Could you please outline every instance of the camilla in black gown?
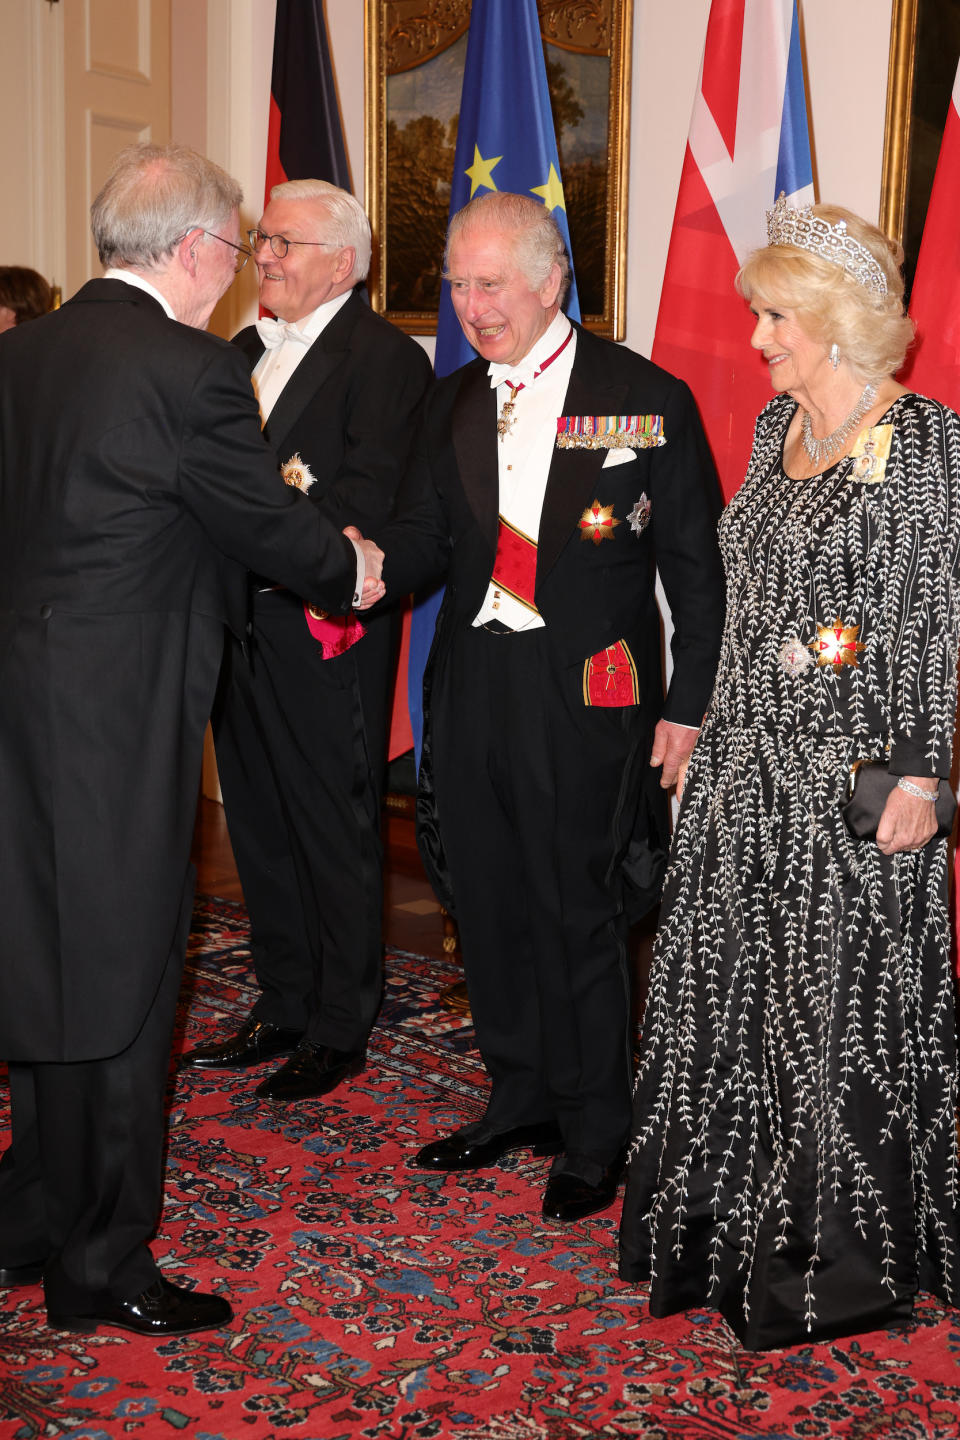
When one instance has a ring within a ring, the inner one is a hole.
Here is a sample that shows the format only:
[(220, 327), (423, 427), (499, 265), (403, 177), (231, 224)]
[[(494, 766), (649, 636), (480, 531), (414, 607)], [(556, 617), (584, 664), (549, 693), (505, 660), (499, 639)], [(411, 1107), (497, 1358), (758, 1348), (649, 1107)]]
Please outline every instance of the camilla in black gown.
[[(650, 1280), (650, 1310), (657, 1316), (704, 1304), (722, 1311), (747, 1348), (782, 1346), (908, 1322), (918, 1288), (960, 1303), (955, 1018), (945, 840), (931, 840), (933, 805), (923, 797), (950, 771), (960, 633), (960, 420), (954, 412), (893, 383), (909, 335), (894, 249), (875, 228), (831, 208), (786, 212), (771, 212), (771, 245), (747, 263), (740, 282), (759, 319), (753, 343), (765, 353), (778, 394), (760, 415), (746, 480), (719, 522), (727, 585), (727, 622), (715, 691), (688, 772), (664, 897), (644, 1027), (621, 1233), (620, 1274), (626, 1281)], [(907, 788), (895, 790), (876, 841), (852, 839), (840, 810), (852, 764), (885, 757)], [(849, 398), (873, 378), (852, 415), (829, 436), (822, 417), (849, 411)]]

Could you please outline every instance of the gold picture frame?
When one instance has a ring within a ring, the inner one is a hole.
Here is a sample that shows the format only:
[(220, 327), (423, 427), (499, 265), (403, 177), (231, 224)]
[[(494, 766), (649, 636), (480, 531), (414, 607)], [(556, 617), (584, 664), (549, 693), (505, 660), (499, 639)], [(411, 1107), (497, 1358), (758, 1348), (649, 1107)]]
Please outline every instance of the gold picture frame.
[(911, 285), (960, 49), (960, 0), (892, 0), (890, 44), (879, 226), (904, 246), (907, 286)]
[[(366, 102), (366, 205), (375, 237), (374, 261), (368, 283), (373, 308), (410, 334), (435, 333), (458, 106), (471, 0), (365, 0)], [(537, 0), (550, 75), (559, 88), (562, 120), (558, 140), (583, 323), (595, 332), (613, 339), (624, 339), (626, 312), (626, 259), (631, 49), (633, 0)], [(550, 84), (557, 114), (557, 91)], [(573, 133), (583, 125), (583, 139)]]
[(916, 40), (917, 0), (893, 0), (891, 26), (879, 224), (886, 233), (902, 241), (909, 161), (909, 149)]

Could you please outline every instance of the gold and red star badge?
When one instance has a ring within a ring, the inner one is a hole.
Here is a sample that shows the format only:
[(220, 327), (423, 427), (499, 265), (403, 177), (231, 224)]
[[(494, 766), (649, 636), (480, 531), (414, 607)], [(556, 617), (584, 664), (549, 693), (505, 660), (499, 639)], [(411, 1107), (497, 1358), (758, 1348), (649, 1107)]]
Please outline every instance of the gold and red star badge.
[(614, 538), (612, 530), (622, 522), (613, 516), (614, 505), (602, 506), (596, 499), (582, 514), (579, 523), (582, 539), (591, 540), (596, 545), (605, 539)]
[(838, 669), (844, 665), (858, 666), (857, 654), (867, 647), (857, 640), (859, 625), (846, 625), (837, 617), (831, 626), (818, 627), (817, 638), (810, 646), (820, 667), (831, 665)]

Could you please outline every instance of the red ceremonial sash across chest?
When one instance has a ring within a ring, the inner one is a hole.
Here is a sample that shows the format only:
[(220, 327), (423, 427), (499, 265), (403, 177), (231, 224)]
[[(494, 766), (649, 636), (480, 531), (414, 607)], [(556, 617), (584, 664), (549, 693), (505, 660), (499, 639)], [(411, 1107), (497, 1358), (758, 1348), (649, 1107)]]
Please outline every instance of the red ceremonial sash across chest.
[(537, 560), (537, 546), (535, 542), (507, 522), (501, 514), (499, 521), (497, 549), (492, 576), (493, 583), (534, 612), (538, 613), (534, 598)]

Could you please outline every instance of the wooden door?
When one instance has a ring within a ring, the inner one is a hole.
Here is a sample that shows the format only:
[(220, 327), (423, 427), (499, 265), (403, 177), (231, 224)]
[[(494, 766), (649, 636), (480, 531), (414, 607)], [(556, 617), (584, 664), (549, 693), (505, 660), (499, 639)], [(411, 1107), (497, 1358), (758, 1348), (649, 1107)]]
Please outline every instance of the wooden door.
[(90, 233), (88, 212), (117, 152), (131, 142), (152, 140), (162, 144), (170, 138), (171, 90), (171, 0), (62, 0), (64, 79), (65, 230), (67, 238), (66, 293), (71, 294), (88, 279), (101, 271)]

